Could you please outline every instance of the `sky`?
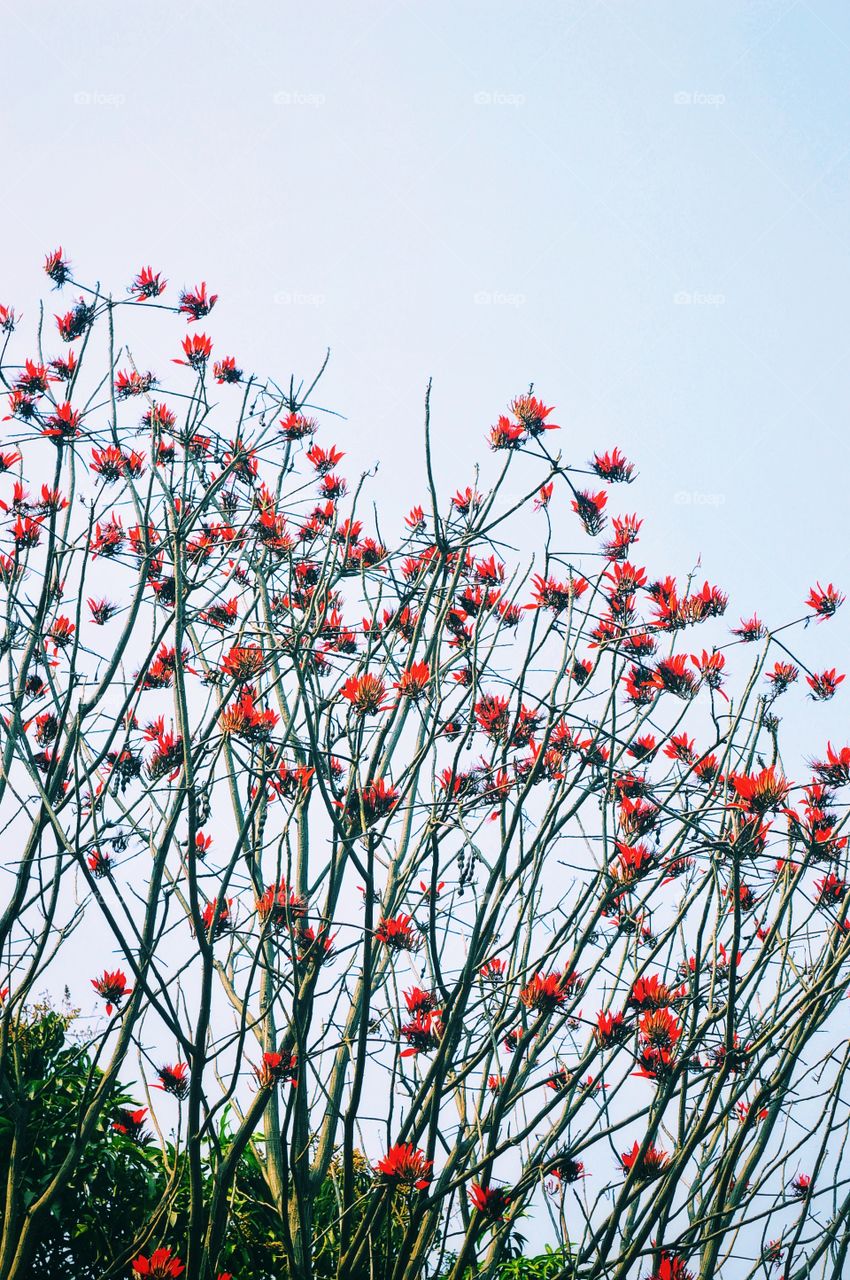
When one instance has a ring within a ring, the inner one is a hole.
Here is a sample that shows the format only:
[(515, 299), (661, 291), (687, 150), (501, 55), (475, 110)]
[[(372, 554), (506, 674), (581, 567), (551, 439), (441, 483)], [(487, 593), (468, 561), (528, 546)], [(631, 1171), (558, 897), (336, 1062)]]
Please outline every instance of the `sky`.
[[(556, 410), (564, 459), (583, 465), (592, 452), (620, 445), (637, 464), (641, 477), (623, 501), (646, 518), (640, 553), (651, 575), (684, 574), (700, 559), (706, 576), (730, 590), (733, 618), (757, 609), (771, 624), (796, 616), (814, 579), (850, 586), (845, 500), (848, 441), (847, 299), (850, 287), (850, 8), (841, 0), (718, 0), (713, 4), (590, 0), (327, 0), (323, 4), (148, 1), (142, 5), (4, 1), (3, 139), (5, 192), (0, 209), (0, 300), (35, 319), (45, 252), (61, 243), (81, 277), (119, 291), (149, 261), (178, 287), (206, 279), (221, 298), (209, 331), (252, 370), (309, 378), (332, 348), (318, 400), (344, 417), (332, 431), (351, 475), (381, 460), (373, 491), (388, 518), (398, 519), (422, 494), (422, 402), (427, 379), (433, 378), (433, 424), (440, 477), (447, 492), (469, 481), (489, 427), (513, 395), (530, 385)], [(847, 629), (841, 616), (830, 630), (830, 666), (847, 650)]]

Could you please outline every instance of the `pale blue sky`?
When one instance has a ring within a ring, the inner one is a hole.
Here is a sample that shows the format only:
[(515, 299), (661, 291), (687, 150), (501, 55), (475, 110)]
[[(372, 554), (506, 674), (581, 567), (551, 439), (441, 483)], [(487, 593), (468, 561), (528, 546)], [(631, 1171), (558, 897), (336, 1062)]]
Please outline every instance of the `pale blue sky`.
[[(317, 4), (148, 2), (134, 6), (5, 0), (3, 101), (4, 182), (0, 299), (33, 314), (43, 252), (61, 242), (81, 274), (121, 289), (143, 262), (163, 269), (177, 287), (205, 277), (222, 296), (209, 331), (252, 369), (308, 375), (332, 346), (322, 399), (348, 418), (335, 433), (350, 472), (382, 457), (376, 491), (395, 514), (419, 497), (421, 404), (426, 378), (434, 375), (435, 429), (447, 483), (466, 483), (486, 430), (509, 398), (532, 380), (565, 426), (560, 442), (573, 461), (619, 443), (643, 472), (618, 508), (648, 515), (640, 559), (653, 573), (687, 570), (701, 552), (707, 575), (731, 589), (734, 617), (758, 607), (772, 623), (793, 615), (815, 577), (850, 585), (846, 524), (850, 238), (850, 7), (842, 0), (632, 0), (336, 1)], [(841, 665), (848, 631), (839, 617), (824, 656)]]

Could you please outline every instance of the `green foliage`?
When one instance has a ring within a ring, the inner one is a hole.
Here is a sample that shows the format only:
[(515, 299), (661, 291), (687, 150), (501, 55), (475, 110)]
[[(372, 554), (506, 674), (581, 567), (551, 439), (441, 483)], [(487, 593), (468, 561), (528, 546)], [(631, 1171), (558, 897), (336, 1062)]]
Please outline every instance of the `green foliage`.
[[(552, 1249), (549, 1245), (542, 1254), (531, 1257), (523, 1256), (518, 1250), (525, 1242), (523, 1237), (513, 1236), (508, 1245), (509, 1258), (501, 1262), (492, 1276), (492, 1280), (556, 1280), (563, 1275), (570, 1258), (570, 1252), (565, 1248)], [(481, 1280), (483, 1272), (476, 1266), (465, 1269), (464, 1280)]]
[(498, 1280), (553, 1280), (561, 1275), (569, 1258), (568, 1252), (563, 1249), (552, 1250), (548, 1246), (543, 1254), (530, 1258), (517, 1258), (502, 1264), (498, 1273)]
[[(31, 1007), (10, 1028), (9, 1052), (0, 1086), (5, 1100), (0, 1125), (0, 1208), (11, 1217), (21, 1213), (46, 1190), (72, 1151), (78, 1136), (80, 1120), (103, 1074), (67, 1034), (76, 1012), (69, 1010), (60, 1012), (42, 1004)], [(136, 1108), (130, 1097), (118, 1089), (91, 1138), (80, 1151), (69, 1173), (61, 1179), (61, 1187), (28, 1262), (31, 1280), (54, 1280), (57, 1275), (73, 1275), (76, 1280), (94, 1280), (104, 1274), (104, 1263), (131, 1249), (139, 1229), (160, 1202), (166, 1183), (161, 1154), (144, 1134), (136, 1139), (112, 1127), (121, 1110)], [(14, 1159), (16, 1196), (13, 1203), (6, 1203), (9, 1166)]]
[[(173, 1146), (161, 1151), (142, 1122), (136, 1131), (121, 1132), (122, 1113), (138, 1111), (138, 1104), (120, 1087), (114, 1091), (91, 1138), (76, 1156), (29, 1258), (30, 1280), (53, 1280), (61, 1274), (79, 1280), (101, 1280), (107, 1274), (126, 1275), (126, 1261), (148, 1234), (153, 1247), (163, 1241), (181, 1242), (188, 1223), (189, 1188), (185, 1162)], [(6, 1068), (0, 1080), (5, 1105), (0, 1113), (0, 1210), (9, 1215), (20, 1214), (45, 1191), (73, 1149), (82, 1117), (104, 1075), (69, 1033), (77, 1011), (33, 1005), (10, 1028)], [(238, 1280), (282, 1280), (286, 1276), (285, 1221), (265, 1179), (262, 1144), (246, 1149), (235, 1182), (223, 1262)], [(313, 1263), (316, 1280), (335, 1280), (339, 1267), (342, 1170), (336, 1159), (313, 1201)], [(386, 1273), (399, 1251), (410, 1209), (407, 1193), (400, 1189), (383, 1200), (362, 1265), (345, 1280), (369, 1280)], [(554, 1280), (564, 1266), (564, 1253), (548, 1251), (537, 1258), (515, 1258), (500, 1265), (498, 1280)], [(352, 1234), (356, 1234), (369, 1207), (376, 1177), (364, 1155), (355, 1151)], [(213, 1150), (225, 1151), (231, 1140), (230, 1116), (225, 1110), (203, 1168), (204, 1179), (211, 1189), (215, 1170), (208, 1158)], [(16, 1203), (5, 1204), (10, 1163), (15, 1160)]]

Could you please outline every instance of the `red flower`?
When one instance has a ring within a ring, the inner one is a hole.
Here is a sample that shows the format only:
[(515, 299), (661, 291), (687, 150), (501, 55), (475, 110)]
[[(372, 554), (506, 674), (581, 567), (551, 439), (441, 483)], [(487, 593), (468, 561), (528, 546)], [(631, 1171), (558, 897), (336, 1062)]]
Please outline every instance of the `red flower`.
[(404, 992), (404, 997), (408, 1012), (412, 1014), (435, 1011), (439, 1007), (434, 993), (414, 986), (411, 990)]
[(766, 678), (771, 684), (773, 688), (772, 697), (777, 697), (786, 691), (791, 684), (795, 683), (799, 676), (799, 669), (791, 662), (776, 661), (772, 672), (767, 673)]
[(591, 536), (595, 536), (600, 533), (605, 524), (604, 508), (607, 503), (607, 494), (603, 491), (594, 494), (589, 491), (579, 491), (572, 503), (572, 508), (578, 515), (587, 533)]
[(4, 416), (4, 421), (16, 418), (26, 422), (32, 420), (36, 414), (36, 405), (33, 397), (19, 389), (12, 392), (9, 398), (9, 405), (10, 413)]
[(800, 1174), (791, 1182), (790, 1187), (792, 1196), (797, 1199), (805, 1199), (809, 1192), (811, 1184), (811, 1176), (806, 1174)]
[(816, 900), (819, 905), (839, 906), (847, 893), (847, 882), (832, 873), (829, 874), (816, 882), (817, 896)]
[(606, 1048), (622, 1043), (628, 1034), (628, 1030), (622, 1013), (613, 1014), (608, 1011), (598, 1013), (596, 1029), (594, 1031), (595, 1038), (601, 1047)]
[(639, 1009), (658, 1009), (670, 1005), (679, 993), (672, 992), (656, 974), (646, 978), (639, 978), (634, 982), (627, 1004)]
[(46, 634), (46, 641), (52, 642), (54, 646), (54, 652), (59, 648), (63, 648), (71, 643), (76, 627), (65, 615), (58, 617), (54, 620)]
[(20, 390), (30, 395), (41, 395), (47, 391), (49, 382), (52, 381), (47, 372), (47, 367), (27, 359), (25, 362), (24, 371), (17, 376), (16, 387)]
[(278, 714), (269, 708), (257, 710), (251, 691), (246, 689), (240, 698), (229, 706), (220, 714), (219, 723), (223, 734), (241, 737), (251, 742), (263, 742), (268, 741), (279, 719)]
[(556, 615), (570, 608), (571, 603), (584, 593), (588, 588), (588, 582), (583, 577), (575, 578), (571, 577), (564, 582), (560, 582), (553, 578), (544, 578), (539, 575), (533, 575), (534, 599), (527, 609), (548, 609)]
[(590, 465), (599, 477), (611, 483), (623, 482), (628, 483), (633, 479), (634, 465), (628, 461), (618, 448), (603, 455), (595, 454)]
[(319, 474), (323, 476), (332, 472), (345, 455), (342, 451), (337, 450), (335, 446), (331, 446), (327, 450), (317, 445), (313, 445), (306, 453), (307, 459)]
[(688, 657), (681, 653), (659, 661), (656, 665), (654, 674), (656, 687), (674, 694), (683, 699), (688, 699), (693, 697), (696, 691), (696, 685), (694, 677), (687, 666)]
[(806, 602), (806, 606), (811, 609), (823, 620), (832, 616), (844, 601), (845, 597), (830, 583), (824, 589), (818, 581), (815, 587), (811, 588), (809, 597)]
[(257, 912), (262, 922), (270, 921), (270, 927), (276, 931), (288, 928), (294, 923), (304, 920), (307, 910), (307, 901), (294, 890), (289, 888), (285, 880), (281, 880), (277, 886), (269, 886), (257, 901), (256, 906)]
[(503, 741), (507, 736), (509, 721), (509, 706), (508, 699), (499, 695), (486, 694), (474, 705), (474, 714), (480, 728), (486, 735), (495, 741)]
[(376, 1169), (388, 1182), (401, 1186), (413, 1187), (419, 1190), (425, 1190), (431, 1181), (433, 1162), (425, 1158), (424, 1152), (415, 1148), (412, 1143), (395, 1144), (376, 1165)]
[(491, 447), (494, 451), (518, 449), (527, 438), (525, 429), (521, 424), (517, 425), (511, 422), (507, 416), (501, 414), (496, 425), (490, 429), (489, 438)]
[(65, 342), (70, 342), (79, 338), (89, 329), (93, 322), (95, 314), (95, 308), (81, 297), (71, 311), (62, 316), (56, 316), (58, 330), (61, 339)]
[(349, 678), (341, 688), (341, 696), (350, 702), (353, 711), (362, 716), (376, 714), (385, 709), (384, 701), (386, 694), (386, 687), (381, 679), (368, 672), (359, 677), (353, 676)]
[(57, 380), (65, 382), (70, 381), (76, 370), (77, 363), (75, 354), (72, 350), (67, 357), (59, 357), (54, 359), (49, 362), (49, 366), (52, 370)]
[(159, 1248), (148, 1258), (141, 1255), (132, 1262), (132, 1268), (139, 1275), (147, 1276), (154, 1280), (169, 1280), (180, 1275), (185, 1269), (177, 1256), (172, 1256), (170, 1248)]
[(646, 734), (633, 740), (629, 746), (629, 754), (638, 759), (651, 759), (657, 748), (657, 744), (654, 735), (650, 734)]
[(474, 510), (480, 507), (482, 499), (480, 495), (470, 487), (468, 487), (463, 491), (458, 490), (451, 500), (453, 506), (460, 515), (468, 515)]
[(571, 1086), (573, 1082), (573, 1077), (566, 1067), (561, 1067), (543, 1080), (543, 1082), (546, 1087), (551, 1089), (555, 1092), (566, 1092)]
[(740, 807), (750, 812), (760, 815), (783, 804), (787, 797), (790, 785), (781, 774), (777, 774), (775, 766), (769, 766), (754, 775), (731, 775), (730, 780), (739, 800)]
[(492, 983), (502, 982), (505, 978), (507, 974), (507, 963), (502, 959), (498, 957), (494, 957), (486, 962), (479, 970), (480, 976), (484, 979)]
[(230, 678), (242, 683), (248, 682), (261, 674), (265, 668), (265, 658), (262, 648), (256, 645), (233, 646), (222, 660), (221, 667), (223, 672)]
[(561, 1183), (573, 1184), (586, 1176), (584, 1163), (576, 1160), (568, 1154), (563, 1154), (556, 1157), (548, 1172)]
[(238, 383), (242, 377), (242, 370), (237, 367), (235, 358), (231, 356), (227, 356), (214, 363), (213, 370), (216, 380), (220, 385)]
[(171, 1094), (179, 1099), (185, 1098), (189, 1089), (189, 1081), (187, 1077), (188, 1067), (186, 1063), (178, 1062), (172, 1065), (164, 1065), (158, 1069), (158, 1081), (153, 1087)]
[(405, 518), (405, 522), (412, 531), (418, 530), (424, 523), (424, 514), (422, 506), (415, 506), (408, 514)]
[[(737, 899), (741, 907), (745, 911), (752, 910), (757, 904), (758, 900), (752, 888), (745, 883), (741, 883), (738, 888), (737, 893)], [(725, 895), (732, 895), (733, 901), (730, 905), (730, 911), (734, 909), (734, 895), (730, 886), (723, 890)]]
[(186, 337), (181, 344), (187, 360), (176, 360), (172, 362), (194, 368), (198, 372), (202, 371), (205, 367), (212, 350), (212, 341), (204, 334), (186, 335)]
[(640, 1151), (641, 1145), (636, 1141), (631, 1151), (620, 1155), (621, 1163), (627, 1173), (636, 1168), (638, 1179), (647, 1180), (662, 1173), (669, 1163), (669, 1155), (650, 1144), (641, 1156)]
[(553, 406), (548, 407), (541, 401), (532, 395), (525, 395), (514, 398), (509, 409), (522, 425), (523, 429), (534, 438), (545, 430), (561, 429), (555, 424), (546, 422), (546, 419), (553, 410)]
[(416, 663), (401, 673), (400, 680), (393, 685), (399, 692), (400, 696), (416, 699), (426, 691), (430, 678), (430, 671), (427, 663), (422, 661)]
[(61, 245), (58, 249), (46, 255), (44, 265), (45, 272), (54, 282), (57, 287), (62, 287), (71, 277), (71, 266), (69, 261), (64, 259)]
[(32, 518), (28, 516), (24, 517), (18, 516), (12, 530), (12, 535), (16, 550), (21, 551), (38, 545), (40, 540), (41, 526), (44, 517)]
[(837, 675), (834, 668), (818, 674), (807, 676), (807, 681), (812, 691), (810, 695), (814, 700), (824, 701), (833, 697), (839, 684), (845, 679), (844, 674)]
[(317, 427), (316, 421), (293, 410), (285, 419), (280, 420), (281, 431), (285, 439), (289, 441), (295, 441), (315, 434)]
[(554, 482), (550, 482), (541, 486), (537, 497), (534, 502), (534, 508), (537, 510), (547, 509), (553, 495), (554, 487)]
[(113, 511), (113, 518), (102, 525), (98, 522), (95, 527), (94, 535), (89, 545), (95, 559), (99, 555), (110, 558), (116, 555), (122, 550), (125, 540), (125, 535), (120, 516), (117, 516)]
[(118, 610), (118, 606), (105, 599), (99, 601), (89, 597), (87, 604), (92, 616), (93, 623), (100, 625), (105, 624)]
[(693, 738), (689, 739), (687, 733), (683, 732), (672, 737), (665, 747), (663, 755), (671, 759), (681, 761), (688, 764), (693, 764), (696, 759), (695, 742)]
[(350, 821), (358, 823), (364, 818), (367, 827), (391, 812), (397, 804), (399, 799), (397, 789), (380, 777), (360, 792), (355, 792), (349, 799), (346, 809), (346, 815)]
[(198, 858), (203, 859), (208, 852), (212, 844), (212, 837), (206, 834), (202, 831), (197, 831), (195, 838), (195, 853)]
[(128, 988), (126, 984), (126, 976), (122, 970), (110, 971), (105, 970), (100, 977), (90, 981), (98, 994), (107, 1001), (106, 1008), (107, 1015), (111, 1015), (113, 1011), (113, 1006), (118, 1006), (122, 998), (132, 993), (132, 989)]
[(161, 279), (161, 272), (153, 272), (150, 265), (142, 268), (129, 288), (127, 292), (135, 296), (135, 300), (139, 302), (159, 296), (163, 293), (168, 282)]
[(295, 957), (296, 963), (301, 964), (314, 963), (318, 966), (332, 961), (336, 954), (334, 942), (337, 933), (329, 934), (326, 925), (319, 926), (318, 931), (309, 925), (300, 925), (295, 932), (295, 940), (299, 949)]
[(381, 919), (375, 931), (375, 939), (392, 951), (417, 951), (422, 944), (422, 939), (415, 927), (411, 915), (400, 914), (395, 917)]
[(473, 1182), (469, 1192), (469, 1200), (473, 1207), (485, 1217), (494, 1222), (503, 1220), (509, 1208), (511, 1199), (510, 1189), (503, 1186), (488, 1186)]
[(112, 1124), (112, 1129), (138, 1142), (144, 1142), (148, 1140), (148, 1136), (144, 1130), (144, 1121), (147, 1114), (147, 1108), (140, 1108), (135, 1110), (123, 1109), (118, 1112), (118, 1117)]
[(266, 1051), (263, 1055), (262, 1064), (254, 1069), (260, 1088), (272, 1088), (282, 1081), (290, 1080), (293, 1086), (297, 1086), (297, 1055), (290, 1054), (286, 1059), (280, 1052)]
[(218, 294), (207, 295), (206, 281), (202, 283), (193, 290), (185, 290), (181, 292), (179, 300), (179, 312), (187, 315), (187, 324), (198, 320), (209, 313), (217, 301)]
[(837, 786), (846, 784), (850, 779), (850, 746), (842, 748), (836, 752), (828, 742), (826, 761), (812, 761), (812, 768), (822, 783), (829, 786)]
[(562, 973), (554, 972), (546, 975), (538, 973), (520, 990), (520, 999), (527, 1009), (544, 1013), (551, 1012), (565, 1002), (570, 984), (565, 981)]
[(640, 1037), (650, 1047), (663, 1050), (668, 1052), (673, 1050), (682, 1033), (678, 1023), (668, 1008), (658, 1008), (643, 1014), (640, 1020), (639, 1029)]
[(693, 1280), (693, 1273), (686, 1267), (684, 1259), (663, 1249), (660, 1255), (659, 1266), (647, 1276), (644, 1280)]
[(205, 905), (202, 915), (202, 921), (206, 935), (211, 936), (212, 940), (217, 940), (232, 929), (232, 920), (230, 911), (233, 899), (223, 900), (220, 905), (217, 898), (213, 898), (210, 902)]
[(746, 643), (753, 642), (765, 637), (768, 633), (765, 625), (755, 614), (753, 617), (747, 620), (741, 619), (739, 627), (731, 629), (731, 633)]
[(126, 399), (136, 396), (145, 394), (158, 384), (154, 375), (149, 371), (143, 375), (137, 371), (133, 370), (128, 373), (127, 371), (118, 371), (115, 382), (115, 389), (118, 399)]
[(634, 800), (626, 796), (622, 799), (619, 812), (621, 828), (626, 835), (633, 836), (641, 836), (646, 834), (654, 828), (658, 819), (658, 809), (652, 805), (640, 798)]
[(725, 664), (725, 656), (721, 653), (714, 652), (710, 654), (704, 649), (700, 657), (691, 656), (691, 660), (698, 672), (701, 683), (705, 684), (713, 690), (720, 691), (722, 696), (728, 701), (727, 695), (722, 691), (721, 686)]
[(19, 452), (15, 450), (4, 453), (0, 451), (0, 474), (5, 473), (21, 461), (21, 456)]
[(122, 450), (116, 446), (111, 445), (101, 450), (93, 449), (90, 467), (91, 471), (100, 476), (105, 483), (110, 484), (116, 482), (123, 476), (126, 462), (125, 456)]
[(98, 879), (109, 877), (112, 873), (112, 860), (108, 854), (96, 849), (88, 856), (87, 864), (93, 876)]
[(42, 435), (60, 440), (71, 440), (79, 436), (81, 416), (79, 411), (73, 410), (69, 402), (65, 401), (57, 406), (55, 412), (47, 418), (45, 426), (42, 431)]
[(617, 840), (616, 845), (619, 857), (611, 866), (611, 876), (621, 887), (630, 885), (654, 866), (654, 859), (652, 851), (644, 844), (631, 845)]
[(603, 552), (610, 560), (621, 560), (628, 555), (629, 547), (638, 540), (639, 531), (643, 522), (635, 515), (621, 517), (613, 517), (612, 524), (615, 536), (611, 541), (603, 545)]
[(142, 417), (142, 426), (153, 432), (159, 431), (168, 433), (173, 430), (176, 424), (176, 415), (162, 403), (154, 402)]
[(429, 1052), (439, 1047), (444, 1031), (439, 1010), (425, 1011), (420, 1010), (415, 1013), (413, 1020), (400, 1027), (400, 1034), (407, 1042), (409, 1047), (401, 1052), (401, 1057), (413, 1056), (421, 1052)]

